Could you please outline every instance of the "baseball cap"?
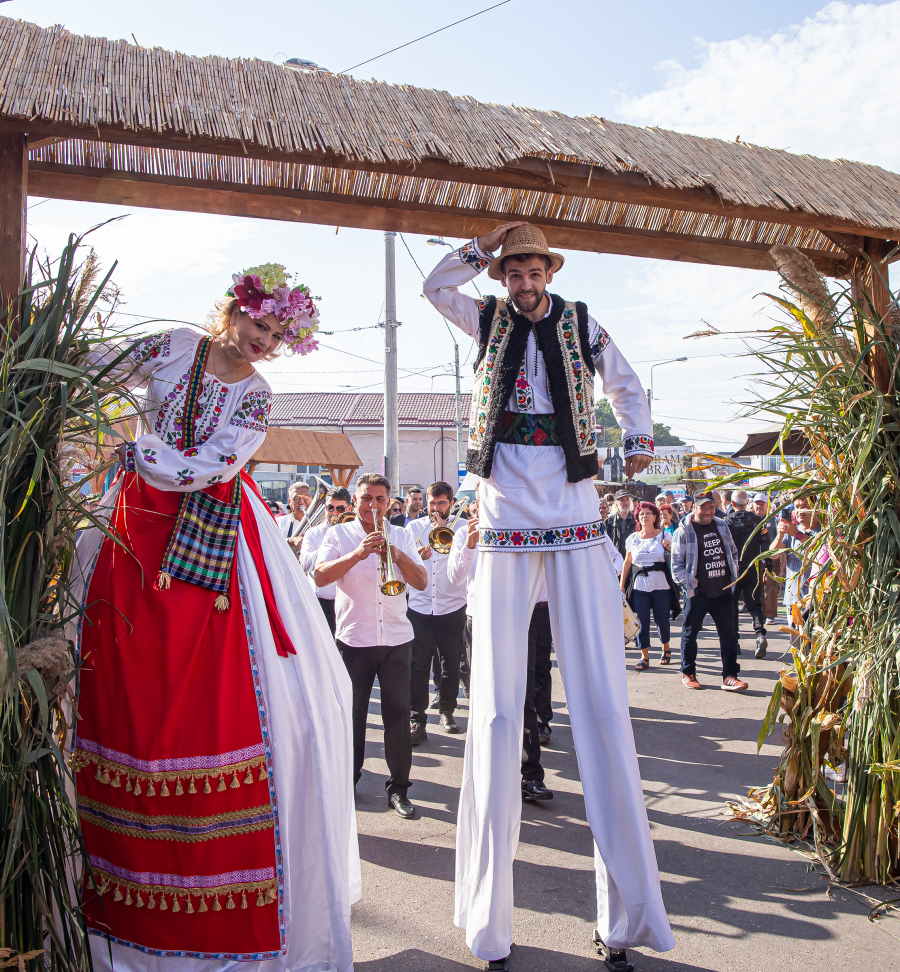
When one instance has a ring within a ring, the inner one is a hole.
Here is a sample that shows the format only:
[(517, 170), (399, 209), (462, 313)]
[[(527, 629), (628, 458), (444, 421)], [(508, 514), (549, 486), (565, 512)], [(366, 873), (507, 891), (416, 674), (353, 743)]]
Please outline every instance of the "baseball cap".
[(631, 498), (631, 494), (625, 489), (621, 489), (615, 493), (614, 497), (617, 501), (617, 499), (626, 497)]
[(698, 495), (694, 497), (694, 503), (699, 506), (704, 504), (708, 502), (715, 504), (715, 497), (710, 493), (704, 493)]
[(752, 502), (756, 502), (760, 501), (764, 502), (768, 502), (769, 497), (765, 493), (757, 492), (752, 497)]

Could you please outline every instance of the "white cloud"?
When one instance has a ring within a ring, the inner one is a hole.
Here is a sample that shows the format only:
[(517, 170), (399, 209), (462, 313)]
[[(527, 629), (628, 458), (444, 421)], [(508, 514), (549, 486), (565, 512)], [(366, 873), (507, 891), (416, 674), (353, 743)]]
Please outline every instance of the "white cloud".
[(744, 141), (828, 157), (840, 157), (877, 164), (895, 170), (900, 166), (900, 102), (889, 79), (894, 76), (900, 44), (900, 2), (852, 5), (834, 2), (800, 24), (767, 37), (750, 36), (714, 43), (699, 41), (702, 63), (692, 69), (671, 60), (658, 65), (666, 80), (660, 90), (639, 97), (623, 99), (618, 113), (623, 120), (732, 140), (738, 135)]

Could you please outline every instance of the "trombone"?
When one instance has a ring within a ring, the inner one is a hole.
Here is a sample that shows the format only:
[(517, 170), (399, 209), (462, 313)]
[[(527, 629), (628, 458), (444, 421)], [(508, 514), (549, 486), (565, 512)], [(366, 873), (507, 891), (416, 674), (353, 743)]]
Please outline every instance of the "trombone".
[(327, 494), (329, 488), (325, 482), (316, 477), (317, 483), (313, 500), (308, 509), (304, 520), (295, 536), (302, 537), (310, 529), (321, 524), (325, 518), (325, 509)]
[[(470, 499), (465, 496), (460, 503), (453, 519), (445, 526), (434, 527), (429, 533), (428, 537), (429, 545), (437, 552), (443, 554), (449, 554), (452, 545), (454, 534), (454, 529), (461, 515), (469, 507)], [(425, 532), (423, 528), (416, 540), (417, 547)]]
[(382, 583), (380, 588), (382, 593), (387, 596), (394, 596), (402, 594), (406, 590), (407, 584), (398, 578), (395, 573), (391, 552), (391, 547), (389, 537), (387, 519), (382, 516), (380, 531), (384, 540), (385, 546), (384, 558), (380, 560), (379, 566)]

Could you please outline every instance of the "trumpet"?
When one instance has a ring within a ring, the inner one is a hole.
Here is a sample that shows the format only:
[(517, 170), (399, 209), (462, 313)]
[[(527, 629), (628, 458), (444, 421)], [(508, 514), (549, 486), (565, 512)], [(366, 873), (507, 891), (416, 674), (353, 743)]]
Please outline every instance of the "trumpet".
[(335, 525), (348, 523), (355, 519), (357, 514), (355, 510), (348, 510), (333, 521)]
[(397, 578), (394, 569), (389, 538), (387, 518), (382, 517), (380, 531), (384, 539), (385, 547), (385, 554), (379, 565), (382, 583), (380, 590), (386, 596), (394, 596), (402, 594), (406, 589), (406, 583)]
[[(449, 554), (452, 545), (454, 534), (454, 529), (461, 515), (468, 508), (470, 501), (466, 496), (459, 504), (454, 518), (445, 526), (434, 527), (429, 533), (428, 537), (429, 545), (437, 552), (443, 554)], [(417, 548), (425, 531), (423, 528), (416, 541)]]

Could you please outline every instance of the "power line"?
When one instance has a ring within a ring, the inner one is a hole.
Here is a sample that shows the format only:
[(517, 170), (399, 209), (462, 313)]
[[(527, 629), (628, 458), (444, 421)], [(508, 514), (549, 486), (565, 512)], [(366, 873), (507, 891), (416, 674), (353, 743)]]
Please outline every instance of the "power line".
[(507, 3), (511, 2), (511, 0), (502, 0), (500, 2), (462, 19), (417, 38), (367, 60), (354, 65), (340, 72), (341, 74), (345, 74), (359, 67), (363, 66), (394, 52), (409, 46), (421, 40), (437, 34), (452, 27), (472, 19)]

